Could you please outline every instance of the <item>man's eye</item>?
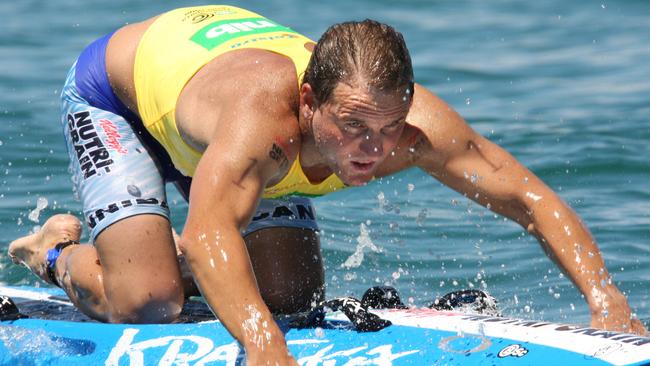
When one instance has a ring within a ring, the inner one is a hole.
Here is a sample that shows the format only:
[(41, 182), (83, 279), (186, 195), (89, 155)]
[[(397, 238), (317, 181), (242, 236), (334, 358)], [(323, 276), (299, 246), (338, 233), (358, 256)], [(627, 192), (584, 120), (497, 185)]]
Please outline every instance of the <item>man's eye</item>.
[(356, 121), (351, 121), (346, 123), (346, 127), (351, 128), (358, 128), (362, 127), (362, 124), (360, 122)]
[(401, 121), (395, 121), (386, 126), (382, 128), (382, 132), (386, 133), (396, 131), (401, 125)]

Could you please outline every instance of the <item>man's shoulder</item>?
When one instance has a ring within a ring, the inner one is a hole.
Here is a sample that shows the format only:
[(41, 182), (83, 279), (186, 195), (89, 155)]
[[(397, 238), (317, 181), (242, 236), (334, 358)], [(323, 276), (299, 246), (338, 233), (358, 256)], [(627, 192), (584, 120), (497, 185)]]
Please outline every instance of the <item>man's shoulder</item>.
[(176, 109), (177, 125), (194, 139), (206, 145), (216, 130), (235, 128), (239, 130), (244, 129), (257, 138), (264, 134), (293, 136), (299, 133), (297, 114), (299, 97), (295, 70), (292, 79), (285, 61), (264, 52), (251, 52), (243, 50), (233, 52), (225, 58), (209, 64), (197, 72), (187, 84), (177, 101)]
[(265, 50), (253, 49), (246, 49), (227, 53), (212, 61), (199, 70), (188, 84), (189, 88), (196, 88), (195, 92), (207, 97), (211, 100), (230, 102), (231, 98), (256, 100), (255, 106), (263, 106), (268, 107), (267, 103), (272, 102), (284, 105), (292, 105), (297, 102), (298, 94), (298, 82), (296, 70), (291, 59), (282, 55)]

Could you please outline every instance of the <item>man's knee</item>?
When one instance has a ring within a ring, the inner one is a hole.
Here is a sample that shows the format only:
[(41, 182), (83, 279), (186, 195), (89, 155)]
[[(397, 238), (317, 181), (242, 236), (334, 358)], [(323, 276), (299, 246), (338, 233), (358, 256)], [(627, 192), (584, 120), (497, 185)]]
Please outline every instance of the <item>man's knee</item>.
[(306, 310), (310, 308), (314, 302), (318, 303), (324, 296), (324, 272), (318, 235), (313, 230), (301, 228), (276, 227), (262, 229), (250, 234), (245, 238), (253, 269), (255, 273), (262, 297), (271, 311), (275, 313), (292, 313)]
[(169, 323), (177, 319), (182, 309), (184, 299), (182, 287), (178, 286), (143, 289), (135, 290), (126, 286), (126, 293), (121, 296), (112, 296), (109, 301), (110, 313), (109, 322), (114, 323)]

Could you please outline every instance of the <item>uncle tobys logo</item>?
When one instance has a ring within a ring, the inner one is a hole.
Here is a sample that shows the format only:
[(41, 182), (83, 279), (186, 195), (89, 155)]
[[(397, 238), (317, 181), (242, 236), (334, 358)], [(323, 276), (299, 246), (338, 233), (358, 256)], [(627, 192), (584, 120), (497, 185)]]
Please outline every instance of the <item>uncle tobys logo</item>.
[(207, 49), (210, 50), (226, 42), (236, 38), (264, 33), (277, 32), (284, 32), (297, 33), (291, 29), (273, 22), (265, 18), (248, 18), (244, 19), (233, 19), (215, 22), (206, 26), (193, 35), (190, 39), (194, 42)]

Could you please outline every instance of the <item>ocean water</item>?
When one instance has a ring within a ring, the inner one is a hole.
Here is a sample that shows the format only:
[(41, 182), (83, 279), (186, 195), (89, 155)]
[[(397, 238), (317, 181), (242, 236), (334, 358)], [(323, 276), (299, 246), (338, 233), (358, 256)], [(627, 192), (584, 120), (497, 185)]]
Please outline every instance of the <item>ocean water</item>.
[[(476, 1), (374, 0), (303, 3), (296, 0), (241, 1), (235, 4), (261, 13), (315, 39), (332, 23), (353, 19), (374, 18), (393, 25), (405, 35), (414, 62), (416, 79), (455, 107), (473, 128), (508, 150), (549, 185), (576, 210), (596, 238), (615, 283), (625, 292), (636, 315), (650, 324), (650, 104), (650, 48), (648, 44), (650, 5), (646, 0), (600, 1)], [(483, 288), (498, 298), (504, 315), (582, 324), (589, 323), (588, 307), (572, 284), (544, 254), (537, 242), (516, 225), (465, 199), (418, 170), (411, 170), (315, 200), (322, 233), (328, 296), (361, 295), (368, 286), (387, 284), (397, 287), (405, 301), (421, 307), (448, 291), (469, 288)], [(11, 264), (5, 252), (10, 241), (35, 229), (54, 213), (80, 211), (80, 204), (73, 199), (58, 111), (60, 89), (69, 67), (87, 43), (118, 27), (179, 6), (198, 5), (192, 1), (31, 1), (0, 2), (0, 238), (0, 284), (40, 284), (26, 269)], [(170, 185), (173, 225), (182, 231), (187, 206)]]

